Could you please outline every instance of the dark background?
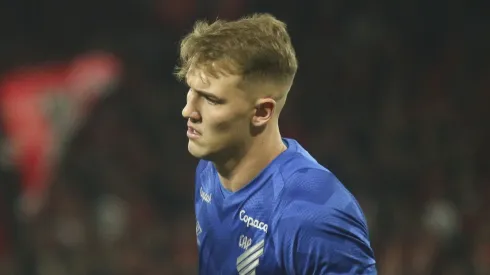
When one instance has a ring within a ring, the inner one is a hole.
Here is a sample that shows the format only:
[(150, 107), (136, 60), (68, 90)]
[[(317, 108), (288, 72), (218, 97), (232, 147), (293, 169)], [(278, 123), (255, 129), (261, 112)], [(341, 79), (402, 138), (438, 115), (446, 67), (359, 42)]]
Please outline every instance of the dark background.
[(367, 217), (380, 275), (490, 275), (490, 145), (490, 53), (490, 8), (487, 1), (398, 0), (348, 1), (338, 0), (310, 1), (288, 0), (251, 1), (247, 0), (88, 0), (82, 1), (50, 0), (0, 0), (0, 72), (5, 73), (16, 67), (70, 59), (83, 52), (100, 49), (114, 53), (123, 61), (125, 72), (117, 91), (97, 104), (84, 125), (71, 140), (49, 192), (48, 203), (35, 221), (24, 222), (15, 213), (16, 199), (19, 193), (17, 170), (3, 166), (0, 178), (0, 234), (5, 235), (0, 257), (0, 274), (79, 275), (196, 274), (195, 224), (193, 210), (193, 178), (196, 161), (188, 154), (185, 121), (180, 114), (185, 102), (185, 87), (174, 79), (172, 74), (178, 55), (178, 41), (199, 17), (234, 19), (252, 12), (270, 12), (287, 22), (299, 60), (299, 71), (281, 122), (284, 135), (298, 140), (325, 166), (334, 172), (359, 200)]

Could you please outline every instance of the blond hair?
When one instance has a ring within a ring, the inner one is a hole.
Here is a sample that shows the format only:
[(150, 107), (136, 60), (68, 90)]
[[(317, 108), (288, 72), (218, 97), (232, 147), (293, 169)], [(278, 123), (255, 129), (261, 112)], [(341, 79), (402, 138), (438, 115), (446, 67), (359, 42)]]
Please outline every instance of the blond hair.
[(245, 81), (250, 80), (258, 80), (272, 81), (276, 83), (292, 83), (298, 66), (294, 49), (286, 29), (286, 24), (269, 14), (256, 14), (234, 21), (218, 20), (210, 24), (199, 20), (194, 26), (194, 30), (182, 39), (180, 46), (180, 63), (175, 74), (180, 80), (184, 79), (191, 69), (196, 68), (214, 77), (230, 74), (235, 75), (241, 75)]

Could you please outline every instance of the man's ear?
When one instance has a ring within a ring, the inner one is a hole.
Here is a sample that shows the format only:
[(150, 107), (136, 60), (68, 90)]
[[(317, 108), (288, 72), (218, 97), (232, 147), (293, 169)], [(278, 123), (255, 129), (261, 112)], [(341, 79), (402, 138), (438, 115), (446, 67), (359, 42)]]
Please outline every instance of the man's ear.
[(259, 127), (263, 126), (273, 117), (276, 107), (277, 104), (275, 100), (271, 98), (262, 98), (256, 101), (255, 113), (252, 120), (252, 124), (257, 127)]

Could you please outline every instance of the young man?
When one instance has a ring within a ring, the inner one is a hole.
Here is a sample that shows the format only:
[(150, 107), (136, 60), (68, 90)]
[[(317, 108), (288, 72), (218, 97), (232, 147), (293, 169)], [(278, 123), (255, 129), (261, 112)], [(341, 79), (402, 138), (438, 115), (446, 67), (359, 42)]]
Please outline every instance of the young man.
[(196, 230), (199, 253), (199, 274), (260, 274), (300, 274), (304, 275), (327, 274), (376, 274), (375, 261), (368, 237), (366, 221), (356, 200), (330, 171), (322, 166), (294, 140), (281, 137), (278, 120), (297, 70), (297, 59), (284, 23), (267, 14), (260, 14), (229, 22), (219, 20), (211, 24), (198, 22), (191, 33), (182, 40), (180, 51), (181, 63), (176, 75), (188, 83), (187, 103), (182, 112), (187, 121), (188, 151), (201, 160), (197, 166), (195, 192)]

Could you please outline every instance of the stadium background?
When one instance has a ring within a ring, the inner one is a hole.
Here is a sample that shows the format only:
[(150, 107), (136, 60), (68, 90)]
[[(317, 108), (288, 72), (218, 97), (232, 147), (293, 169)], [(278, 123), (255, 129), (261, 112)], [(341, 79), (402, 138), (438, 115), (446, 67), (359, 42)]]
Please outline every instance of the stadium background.
[[(53, 66), (69, 67), (76, 58), (97, 50), (113, 54), (121, 68), (110, 81), (112, 92), (100, 98), (84, 114), (84, 119), (60, 122), (79, 101), (69, 98), (59, 104), (70, 109), (45, 120), (44, 137), (57, 137), (63, 129), (70, 128), (61, 148), (59, 139), (28, 137), (31, 142), (61, 153), (57, 159), (32, 151), (35, 162), (12, 161), (11, 150), (16, 137), (6, 128), (12, 116), (3, 115), (1, 135), (0, 214), (0, 274), (44, 275), (113, 274), (196, 274), (195, 227), (193, 212), (193, 174), (196, 162), (186, 151), (185, 121), (179, 116), (185, 100), (185, 87), (175, 81), (171, 75), (177, 58), (178, 39), (191, 27), (196, 18), (236, 18), (251, 12), (271, 12), (287, 22), (299, 57), (300, 68), (281, 122), (283, 134), (297, 139), (323, 164), (332, 170), (357, 197), (366, 212), (380, 275), (490, 275), (490, 145), (490, 65), (489, 5), (485, 1), (399, 0), (348, 1), (252, 0), (123, 0), (47, 1), (1, 0), (0, 5), (0, 71), (6, 83), (19, 68), (37, 67), (26, 71), (38, 76), (46, 72), (59, 73)], [(19, 197), (34, 198), (45, 197), (43, 208), (21, 212)], [(36, 92), (49, 98), (49, 87), (21, 80), (37, 87)], [(52, 168), (42, 166), (49, 160)]]

